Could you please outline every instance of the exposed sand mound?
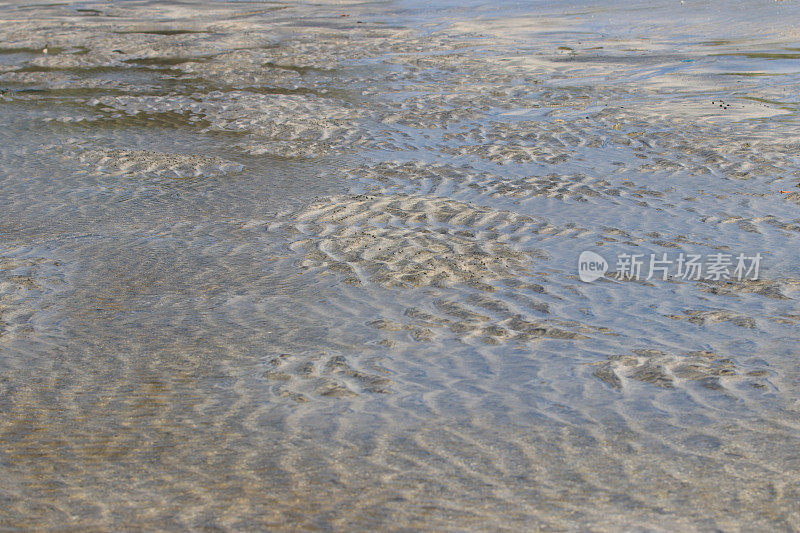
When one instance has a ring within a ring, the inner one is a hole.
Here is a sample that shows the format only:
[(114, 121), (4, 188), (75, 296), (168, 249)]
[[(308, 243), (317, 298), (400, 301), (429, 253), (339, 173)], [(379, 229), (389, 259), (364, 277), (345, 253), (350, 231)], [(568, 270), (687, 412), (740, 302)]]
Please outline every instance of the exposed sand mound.
[(667, 389), (675, 388), (678, 383), (697, 382), (703, 387), (714, 390), (720, 390), (733, 387), (742, 382), (751, 387), (763, 389), (772, 386), (767, 379), (769, 372), (763, 369), (746, 371), (739, 369), (731, 359), (721, 358), (715, 353), (702, 351), (679, 355), (662, 352), (658, 350), (635, 350), (633, 354), (627, 355), (611, 356), (609, 362), (600, 363), (593, 375), (614, 388), (620, 389), (624, 387), (625, 380), (633, 380), (650, 384)]
[(347, 197), (332, 199), (331, 203), (313, 205), (307, 210), (294, 216), (296, 222), (288, 228), (311, 237), (296, 240), (291, 247), (306, 250), (306, 259), (300, 264), (307, 269), (323, 267), (350, 275), (353, 282), (370, 281), (389, 287), (402, 286), (445, 285), (455, 283), (465, 283), (486, 288), (487, 282), (527, 270), (535, 252), (515, 249), (515, 235), (527, 236), (542, 226), (535, 219), (425, 196), (374, 196), (370, 197)]

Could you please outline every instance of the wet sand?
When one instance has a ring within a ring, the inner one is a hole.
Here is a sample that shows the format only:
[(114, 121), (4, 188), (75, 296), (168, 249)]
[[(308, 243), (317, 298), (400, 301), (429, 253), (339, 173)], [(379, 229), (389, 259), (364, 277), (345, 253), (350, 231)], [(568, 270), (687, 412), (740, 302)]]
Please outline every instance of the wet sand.
[[(797, 368), (800, 219), (798, 100), (800, 8), (790, 2), (689, 2), (533, 3), (521, 7), (455, 2), (366, 4), (82, 2), (44, 5), (0, 2), (0, 199), (0, 530), (539, 530), (646, 531), (793, 530), (800, 528), (800, 374)], [(681, 254), (762, 254), (759, 279), (615, 279), (613, 265), (619, 254)], [(589, 249), (609, 261), (612, 270), (591, 284), (579, 280), (578, 257)]]

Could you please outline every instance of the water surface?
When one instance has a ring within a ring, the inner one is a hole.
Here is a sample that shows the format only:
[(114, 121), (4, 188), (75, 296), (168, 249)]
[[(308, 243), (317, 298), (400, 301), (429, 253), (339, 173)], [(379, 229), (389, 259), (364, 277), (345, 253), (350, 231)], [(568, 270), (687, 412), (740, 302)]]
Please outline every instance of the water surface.
[[(563, 3), (405, 2), (350, 4), (259, 2), (138, 2), (4, 3), (0, 24), (0, 184), (0, 527), (7, 529), (594, 530), (798, 529), (798, 312), (800, 221), (798, 183), (798, 8), (790, 2)], [(759, 281), (662, 279), (579, 281), (576, 261), (584, 249), (602, 254), (612, 265), (619, 254), (763, 254)]]

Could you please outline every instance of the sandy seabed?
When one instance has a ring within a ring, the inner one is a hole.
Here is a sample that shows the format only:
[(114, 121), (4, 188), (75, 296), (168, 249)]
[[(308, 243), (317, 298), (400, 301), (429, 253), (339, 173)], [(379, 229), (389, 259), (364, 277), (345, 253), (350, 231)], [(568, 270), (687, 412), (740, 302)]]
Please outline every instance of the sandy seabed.
[[(797, 2), (676, 2), (535, 2), (497, 7), (476, 2), (301, 3), (289, 2), (0, 2), (0, 530), (59, 530), (715, 531), (800, 529), (800, 371), (797, 364), (800, 312), (799, 30)], [(614, 279), (613, 267), (619, 254), (682, 254), (762, 254), (759, 279)], [(590, 284), (578, 279), (578, 256), (587, 249), (604, 256), (612, 271)]]

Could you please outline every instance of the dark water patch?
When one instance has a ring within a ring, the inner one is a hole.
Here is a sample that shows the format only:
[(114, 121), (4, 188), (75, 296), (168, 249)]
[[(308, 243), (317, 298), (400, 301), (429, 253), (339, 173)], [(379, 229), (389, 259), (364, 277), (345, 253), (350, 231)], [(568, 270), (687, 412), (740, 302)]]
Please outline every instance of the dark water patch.
[(128, 30), (113, 32), (117, 34), (144, 34), (164, 36), (170, 36), (192, 34), (207, 34), (213, 32), (202, 30), (174, 29), (154, 29), (150, 30)]
[(774, 76), (781, 76), (786, 74), (780, 73), (776, 73), (754, 72), (731, 72), (727, 73), (723, 73), (720, 75), (729, 76), (736, 76), (751, 77)]
[(319, 67), (292, 65), (277, 64), (272, 62), (267, 62), (262, 64), (263, 67), (296, 72), (300, 74), (314, 73), (318, 72), (327, 73), (335, 72), (335, 69), (331, 69)]
[(705, 41), (698, 43), (698, 44), (706, 46), (720, 46), (730, 44), (734, 41), (728, 40), (708, 40), (710, 41)]
[(785, 110), (794, 112), (797, 111), (797, 103), (789, 102), (783, 102), (775, 100), (757, 97), (743, 96), (743, 99), (766, 104), (772, 105)]
[(57, 3), (49, 3), (35, 4), (37, 3), (21, 6), (17, 9), (24, 10), (35, 10), (39, 8), (55, 7), (66, 6), (70, 4), (63, 2)]
[(84, 87), (72, 87), (68, 88), (24, 88), (13, 91), (13, 94), (25, 95), (29, 94), (41, 96), (40, 102), (48, 100), (58, 104), (61, 99), (70, 98), (95, 98), (103, 96), (153, 96), (162, 95), (164, 91), (131, 91), (127, 89)]
[[(568, 51), (568, 47), (559, 47), (562, 53), (553, 59), (554, 62), (568, 62), (595, 63), (608, 63), (630, 65), (653, 65), (675, 63), (681, 63), (687, 56), (674, 54), (659, 54), (593, 55), (567, 55), (563, 52)], [(629, 50), (632, 52), (644, 52), (644, 50)]]
[[(24, 73), (62, 73), (87, 74), (127, 72), (133, 70), (151, 71), (151, 69), (138, 66), (102, 65), (94, 66), (51, 66), (29, 65), (14, 70), (13, 72)], [(176, 75), (183, 73), (175, 70)]]
[[(45, 48), (45, 46), (40, 48), (22, 47), (0, 47), (0, 55), (17, 54), (42, 55)], [(48, 54), (56, 55), (63, 52), (63, 48), (47, 46)]]
[(726, 56), (745, 57), (751, 59), (764, 59), (771, 60), (794, 59), (800, 59), (800, 53), (763, 52), (731, 52), (727, 53), (712, 54), (712, 56)]
[(81, 8), (77, 8), (75, 11), (83, 16), (108, 16), (104, 12), (95, 9)]

